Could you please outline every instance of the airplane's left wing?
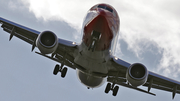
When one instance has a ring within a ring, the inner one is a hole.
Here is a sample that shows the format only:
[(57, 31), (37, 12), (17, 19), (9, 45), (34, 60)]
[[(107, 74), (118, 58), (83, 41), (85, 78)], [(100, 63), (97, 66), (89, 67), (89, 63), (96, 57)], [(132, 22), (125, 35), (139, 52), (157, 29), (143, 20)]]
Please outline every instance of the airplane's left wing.
[(148, 75), (146, 83), (142, 84), (144, 85), (141, 85), (147, 87), (147, 90), (141, 89), (137, 87), (131, 85), (126, 81), (128, 81), (126, 76), (128, 75), (126, 74), (129, 68), (132, 64), (131, 64), (127, 62), (112, 56), (111, 61), (111, 63), (110, 63), (112, 67), (110, 68), (113, 68), (109, 70), (108, 77), (108, 82), (110, 82), (126, 87), (140, 91), (146, 93), (153, 95), (156, 95), (152, 93), (151, 94), (150, 89), (153, 88), (166, 91), (171, 92), (172, 92), (172, 98), (174, 98), (176, 93), (180, 94), (180, 82), (160, 75), (152, 72), (150, 71), (148, 71)]

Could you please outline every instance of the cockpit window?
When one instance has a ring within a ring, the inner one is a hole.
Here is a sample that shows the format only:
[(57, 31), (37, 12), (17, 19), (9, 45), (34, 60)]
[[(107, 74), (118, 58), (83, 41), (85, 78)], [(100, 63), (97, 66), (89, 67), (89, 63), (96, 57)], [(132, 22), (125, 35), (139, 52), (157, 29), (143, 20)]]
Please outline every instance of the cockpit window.
[(103, 5), (99, 5), (98, 8), (102, 8), (111, 12), (113, 12), (113, 10), (112, 9), (108, 7)]

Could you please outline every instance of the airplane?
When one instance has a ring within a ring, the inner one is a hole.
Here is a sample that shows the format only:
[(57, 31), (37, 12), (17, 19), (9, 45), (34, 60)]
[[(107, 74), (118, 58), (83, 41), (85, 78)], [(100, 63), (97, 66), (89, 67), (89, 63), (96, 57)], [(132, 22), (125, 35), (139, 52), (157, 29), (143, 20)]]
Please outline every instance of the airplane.
[[(101, 86), (107, 82), (106, 88), (105, 89), (105, 93), (109, 93), (109, 91), (112, 91), (112, 95), (116, 96), (119, 89), (119, 85), (155, 96), (155, 94), (149, 91), (153, 88), (165, 91), (172, 92), (172, 98), (174, 99), (176, 93), (180, 94), (180, 82), (160, 75), (147, 70), (146, 66), (141, 63), (135, 63), (131, 64), (115, 56), (114, 55), (118, 38), (120, 23), (119, 15), (115, 9), (111, 5), (102, 3), (101, 4), (97, 4), (90, 8), (90, 9), (85, 17), (82, 27), (82, 34), (83, 34), (81, 43), (78, 43), (62, 39), (57, 37), (56, 34), (51, 31), (46, 31), (40, 32), (13, 22), (0, 17), (1, 28), (2, 27), (4, 31), (10, 34), (9, 41), (15, 36), (20, 39), (32, 45), (32, 52), (35, 48), (39, 48), (39, 52), (36, 51), (37, 54), (50, 59), (57, 62), (62, 65), (56, 64), (53, 72), (54, 76), (61, 72), (61, 77), (64, 78), (67, 72), (67, 67), (71, 68), (77, 72), (77, 76), (82, 84), (83, 84), (88, 88), (96, 88)], [(147, 87), (147, 90), (139, 88), (139, 86)]]

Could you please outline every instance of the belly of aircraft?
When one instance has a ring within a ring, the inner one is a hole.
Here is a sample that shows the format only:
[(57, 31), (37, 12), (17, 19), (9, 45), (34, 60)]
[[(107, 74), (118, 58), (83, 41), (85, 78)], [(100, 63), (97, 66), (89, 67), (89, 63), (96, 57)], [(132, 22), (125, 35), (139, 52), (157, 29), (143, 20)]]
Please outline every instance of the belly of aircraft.
[(74, 61), (75, 63), (81, 66), (85, 69), (87, 70), (85, 71), (94, 72), (100, 73), (104, 74), (107, 74), (108, 72), (107, 63), (106, 65), (108, 58), (109, 54), (108, 50), (106, 51), (95, 51), (93, 52), (88, 50), (88, 47), (82, 42), (79, 48), (79, 50), (80, 48), (79, 53), (76, 54)]
[(84, 71), (81, 71), (77, 69), (77, 75), (81, 83), (88, 87), (93, 88), (101, 86), (104, 82), (105, 80), (106, 82), (106, 75), (108, 72), (107, 62), (109, 54), (109, 53), (108, 49), (107, 51), (93, 51), (93, 52), (87, 49), (89, 48), (82, 42), (80, 46), (79, 44), (79, 49), (78, 54), (77, 52), (75, 56), (74, 63), (75, 63), (79, 65), (85, 69)]
[(77, 74), (78, 78), (82, 84), (83, 84), (88, 87), (93, 88), (101, 86), (103, 84), (105, 84), (103, 83), (107, 80), (103, 77), (98, 77), (91, 74), (85, 73), (77, 69)]

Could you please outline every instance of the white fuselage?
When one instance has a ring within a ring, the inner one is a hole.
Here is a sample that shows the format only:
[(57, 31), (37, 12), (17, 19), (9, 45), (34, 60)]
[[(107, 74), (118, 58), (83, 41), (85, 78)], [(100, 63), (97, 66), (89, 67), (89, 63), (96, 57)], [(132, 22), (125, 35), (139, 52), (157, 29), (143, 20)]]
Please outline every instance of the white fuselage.
[(81, 44), (78, 47), (78, 51), (79, 52), (75, 53), (75, 57), (74, 62), (79, 65), (85, 69), (85, 71), (79, 70), (77, 70), (77, 74), (79, 79), (85, 86), (90, 87), (92, 88), (101, 86), (106, 80), (106, 76), (103, 76), (107, 74), (109, 69), (107, 64), (109, 60), (111, 55), (114, 53), (119, 30), (119, 18), (116, 11), (110, 6), (105, 4), (102, 4), (102, 6), (106, 6), (111, 8), (111, 9), (115, 11), (111, 12), (106, 10), (107, 9), (98, 8), (98, 5), (93, 6), (88, 12), (87, 16), (85, 18), (82, 29), (83, 37)]

